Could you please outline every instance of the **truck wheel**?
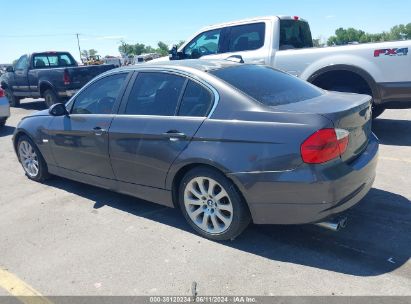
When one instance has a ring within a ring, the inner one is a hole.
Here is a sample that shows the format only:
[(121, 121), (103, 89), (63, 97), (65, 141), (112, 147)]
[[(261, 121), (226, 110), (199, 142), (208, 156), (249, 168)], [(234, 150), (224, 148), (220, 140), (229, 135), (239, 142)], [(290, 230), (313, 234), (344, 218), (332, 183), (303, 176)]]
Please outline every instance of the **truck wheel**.
[(58, 96), (53, 90), (49, 89), (44, 92), (44, 97), (46, 105), (50, 108), (52, 105), (60, 102), (60, 100)]
[(10, 106), (14, 107), (18, 107), (20, 104), (20, 99), (18, 97), (14, 96), (11, 90), (9, 89), (5, 89), (5, 94), (9, 102)]
[(372, 118), (374, 119), (381, 115), (385, 110), (383, 107), (376, 105), (373, 103), (372, 106)]

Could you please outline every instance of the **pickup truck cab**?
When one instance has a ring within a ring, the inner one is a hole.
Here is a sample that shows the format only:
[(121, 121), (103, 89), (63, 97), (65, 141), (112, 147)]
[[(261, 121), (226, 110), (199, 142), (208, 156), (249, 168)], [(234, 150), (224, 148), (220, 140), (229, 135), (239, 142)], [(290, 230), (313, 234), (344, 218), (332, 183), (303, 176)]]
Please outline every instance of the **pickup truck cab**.
[(85, 66), (79, 66), (70, 53), (66, 52), (43, 52), (21, 56), (13, 67), (11, 66), (7, 67), (5, 74), (1, 76), (0, 81), (1, 86), (5, 91), (11, 106), (18, 106), (22, 98), (44, 98), (45, 102), (48, 107), (72, 96), (83, 86), (94, 77), (115, 67), (113, 65)]
[(381, 114), (385, 108), (411, 108), (411, 60), (408, 51), (411, 46), (411, 41), (402, 41), (373, 43), (332, 47), (314, 48), (308, 22), (298, 17), (282, 16), (269, 16), (249, 19), (210, 26), (199, 31), (189, 39), (179, 49), (175, 48), (170, 51), (170, 60), (195, 59), (226, 59), (233, 56), (240, 56), (245, 63), (268, 65), (299, 77), (327, 90), (367, 94), (373, 96), (373, 117)]

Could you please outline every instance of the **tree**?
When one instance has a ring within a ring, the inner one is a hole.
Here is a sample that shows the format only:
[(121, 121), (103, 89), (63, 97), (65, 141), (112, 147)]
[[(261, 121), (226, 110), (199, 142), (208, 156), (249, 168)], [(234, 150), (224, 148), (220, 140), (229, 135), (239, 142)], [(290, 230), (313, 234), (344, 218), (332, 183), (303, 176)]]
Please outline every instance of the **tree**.
[(90, 57), (89, 56), (89, 54), (87, 50), (82, 50), (81, 53), (81, 57), (86, 58)]
[(91, 49), (87, 50), (82, 50), (81, 53), (81, 57), (88, 59), (89, 57), (94, 56), (98, 54), (98, 51), (94, 49)]
[(330, 37), (327, 42), (328, 45), (344, 45), (355, 42), (362, 43), (373, 42), (390, 41), (407, 39), (411, 39), (411, 23), (405, 24), (407, 25), (402, 24), (392, 27), (389, 32), (375, 33), (365, 33), (364, 31), (351, 28), (343, 29), (345, 28), (339, 28), (335, 31), (335, 35)]
[(90, 56), (94, 56), (98, 54), (98, 51), (94, 49), (91, 49), (88, 51), (89, 55)]
[(165, 56), (167, 56), (169, 52), (169, 48), (168, 45), (161, 41), (158, 42), (158, 47), (157, 51), (160, 55)]
[[(125, 42), (126, 41), (121, 40), (118, 49), (121, 54), (128, 55), (140, 55), (146, 53), (157, 53), (161, 55), (162, 56), (167, 56), (169, 52), (169, 46), (165, 43), (161, 41), (160, 40), (157, 44), (157, 48), (153, 48), (152, 46), (141, 44), (143, 43), (129, 44)], [(180, 41), (177, 45), (179, 48), (183, 43), (184, 45), (184, 41)]]

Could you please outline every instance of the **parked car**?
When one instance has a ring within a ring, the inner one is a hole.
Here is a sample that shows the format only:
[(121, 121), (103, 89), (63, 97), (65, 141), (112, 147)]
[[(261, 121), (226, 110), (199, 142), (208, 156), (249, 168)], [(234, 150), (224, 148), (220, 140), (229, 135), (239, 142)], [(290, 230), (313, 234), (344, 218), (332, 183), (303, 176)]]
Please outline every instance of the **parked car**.
[(115, 66), (116, 67), (120, 67), (122, 64), (122, 59), (118, 57), (105, 57), (104, 59), (104, 63), (106, 64), (110, 64)]
[[(245, 63), (264, 64), (277, 68), (299, 77), (327, 90), (360, 93), (371, 95), (373, 99), (373, 116), (377, 117), (387, 108), (411, 108), (411, 60), (408, 52), (411, 45), (411, 41), (403, 41), (387, 42), (320, 48), (313, 48), (313, 44), (309, 24), (300, 17), (272, 16), (270, 17), (254, 18), (215, 25), (207, 27), (198, 32), (177, 50), (175, 47), (171, 54), (171, 60), (200, 58), (205, 59), (223, 59), (235, 55), (240, 55)], [(168, 60), (167, 57), (160, 60)]]
[(10, 109), (9, 102), (5, 94), (4, 90), (0, 88), (0, 127), (3, 127), (10, 116)]
[(87, 85), (66, 104), (56, 104), (48, 110), (41, 111), (25, 118), (18, 124), (13, 137), (15, 150), (26, 174), (31, 180), (44, 181), (49, 173), (127, 194), (168, 206), (180, 208), (190, 225), (202, 236), (215, 240), (232, 239), (241, 233), (251, 220), (257, 224), (302, 224), (322, 221), (358, 203), (370, 189), (376, 173), (378, 142), (371, 130), (371, 97), (366, 95), (327, 92), (286, 73), (264, 66), (241, 64), (225, 61), (188, 60), (180, 63), (144, 64), (131, 66), (110, 71), (96, 78)]
[(29, 97), (36, 98), (44, 98), (47, 106), (49, 107), (54, 104), (62, 101), (72, 96), (84, 85), (96, 76), (106, 71), (114, 68), (114, 65), (86, 66), (79, 66), (69, 52), (44, 52), (21, 56), (14, 67), (7, 67), (7, 72), (0, 80), (1, 87), (5, 90), (11, 106), (18, 106), (21, 99)]

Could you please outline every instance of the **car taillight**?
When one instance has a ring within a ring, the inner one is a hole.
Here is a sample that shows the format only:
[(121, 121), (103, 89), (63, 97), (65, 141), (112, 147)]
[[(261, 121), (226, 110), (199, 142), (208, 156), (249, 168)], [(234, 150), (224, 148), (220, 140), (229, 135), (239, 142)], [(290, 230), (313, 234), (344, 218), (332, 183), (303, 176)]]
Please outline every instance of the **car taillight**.
[(346, 150), (348, 145), (349, 139), (349, 131), (342, 129), (334, 129), (329, 128), (325, 129), (322, 129), (316, 132), (306, 139), (301, 146), (301, 154), (302, 158), (305, 163), (314, 164), (318, 164), (323, 163), (341, 156)]
[(5, 95), (5, 94), (4, 90), (0, 88), (0, 97), (4, 97)]
[(65, 69), (64, 72), (63, 77), (63, 81), (65, 85), (69, 85), (71, 82), (71, 81), (69, 73), (67, 69)]

